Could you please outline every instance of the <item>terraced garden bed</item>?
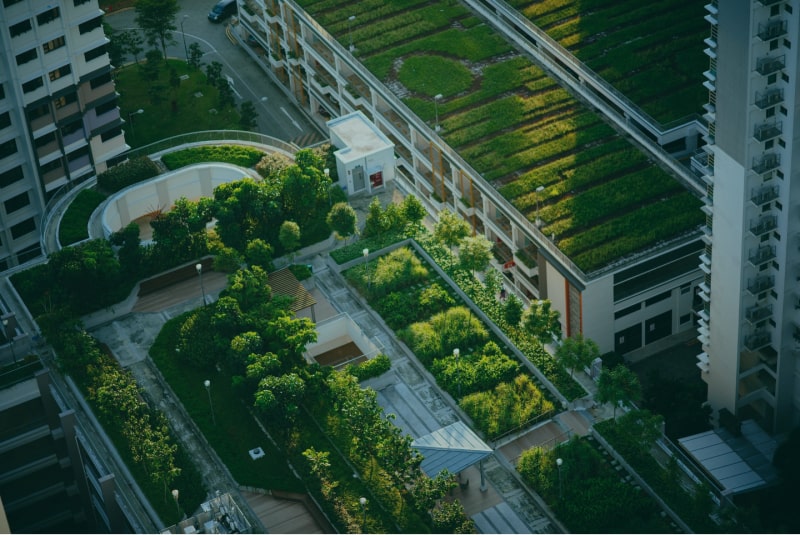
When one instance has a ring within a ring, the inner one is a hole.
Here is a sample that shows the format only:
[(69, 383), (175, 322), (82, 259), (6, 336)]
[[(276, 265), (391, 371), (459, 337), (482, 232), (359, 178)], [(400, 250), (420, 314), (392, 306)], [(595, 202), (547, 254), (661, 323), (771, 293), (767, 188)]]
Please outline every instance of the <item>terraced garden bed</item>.
[[(703, 221), (700, 201), (685, 191), (676, 181), (625, 140), (599, 116), (591, 112), (529, 60), (519, 54), (461, 4), (451, 0), (423, 3), (413, 0), (401, 2), (326, 0), (301, 0), (300, 4), (343, 43), (352, 36), (356, 56), (421, 118), (433, 127), (437, 110), (442, 138), (532, 222), (536, 219), (538, 197), (542, 230), (585, 272), (589, 273), (627, 256), (696, 229)], [(426, 59), (441, 67), (437, 70), (420, 69)], [(434, 95), (444, 94), (436, 106)], [(468, 71), (473, 79), (469, 80), (462, 75)], [(385, 31), (375, 31), (379, 24)], [(664, 71), (658, 76), (669, 78)]]
[(514, 7), (579, 59), (659, 122), (667, 123), (701, 111), (701, 105), (707, 101), (707, 92), (702, 86), (702, 72), (708, 68), (708, 60), (703, 51), (703, 39), (708, 35), (709, 27), (704, 18), (706, 1), (665, 0), (658, 2), (641, 2), (630, 0), (584, 0), (577, 2), (570, 0), (507, 0)]

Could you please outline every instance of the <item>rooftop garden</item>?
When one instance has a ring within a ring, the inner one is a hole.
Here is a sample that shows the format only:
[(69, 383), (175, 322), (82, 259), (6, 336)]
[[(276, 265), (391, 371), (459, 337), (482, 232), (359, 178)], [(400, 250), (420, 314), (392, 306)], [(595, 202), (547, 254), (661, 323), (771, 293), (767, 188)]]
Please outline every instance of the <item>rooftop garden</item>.
[(519, 0), (507, 0), (510, 4), (594, 71), (662, 124), (681, 119), (700, 110), (703, 103), (707, 102), (707, 92), (702, 86), (702, 72), (708, 68), (708, 60), (703, 51), (703, 38), (708, 34), (708, 24), (704, 19), (704, 1), (665, 0), (660, 2), (650, 2), (595, 0), (547, 0), (543, 1)]
[[(535, 222), (538, 208), (542, 231), (585, 272), (592, 272), (625, 257), (695, 229), (703, 222), (699, 201), (594, 113), (588, 110), (531, 61), (520, 55), (471, 12), (454, 0), (434, 2), (354, 2), (343, 0), (304, 0), (299, 3), (347, 46), (352, 35), (356, 56), (421, 118), (433, 126), (438, 114), (441, 136), (475, 169), (490, 182), (528, 219)], [(434, 95), (443, 94), (437, 105)]]

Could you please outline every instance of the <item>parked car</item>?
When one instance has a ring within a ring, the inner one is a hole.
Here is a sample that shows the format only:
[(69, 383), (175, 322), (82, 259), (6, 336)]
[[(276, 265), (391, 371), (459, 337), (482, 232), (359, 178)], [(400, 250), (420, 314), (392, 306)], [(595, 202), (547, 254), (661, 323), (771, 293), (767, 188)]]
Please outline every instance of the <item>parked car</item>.
[(235, 13), (237, 10), (236, 0), (219, 0), (208, 14), (208, 19), (212, 22), (220, 22)]

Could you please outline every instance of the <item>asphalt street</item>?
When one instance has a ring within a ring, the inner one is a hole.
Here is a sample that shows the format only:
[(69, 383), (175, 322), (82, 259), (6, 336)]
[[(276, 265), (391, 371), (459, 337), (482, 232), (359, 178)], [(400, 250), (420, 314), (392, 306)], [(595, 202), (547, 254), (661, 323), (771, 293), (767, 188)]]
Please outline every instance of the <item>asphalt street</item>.
[[(327, 139), (324, 126), (311, 119), (292, 99), (283, 87), (273, 82), (269, 77), (247, 54), (238, 44), (234, 44), (225, 33), (231, 18), (222, 23), (212, 23), (206, 16), (215, 2), (211, 0), (201, 2), (190, 0), (180, 0), (180, 10), (174, 19), (178, 31), (173, 32), (173, 41), (167, 48), (168, 57), (186, 59), (186, 50), (194, 43), (199, 43), (204, 54), (201, 62), (208, 64), (215, 60), (223, 65), (222, 75), (228, 78), (239, 105), (244, 100), (252, 101), (258, 113), (257, 132), (294, 143), (302, 148)], [(133, 8), (117, 11), (110, 10), (106, 15), (106, 22), (116, 31), (138, 29)], [(134, 61), (132, 56), (127, 61)]]

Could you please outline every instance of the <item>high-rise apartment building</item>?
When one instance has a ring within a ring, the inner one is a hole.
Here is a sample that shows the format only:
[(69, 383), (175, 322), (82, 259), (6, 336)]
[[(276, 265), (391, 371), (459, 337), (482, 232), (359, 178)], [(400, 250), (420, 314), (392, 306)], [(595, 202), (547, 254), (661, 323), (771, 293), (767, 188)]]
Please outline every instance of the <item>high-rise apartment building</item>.
[(705, 111), (709, 126), (705, 152), (698, 160), (706, 171), (707, 192), (704, 209), (707, 215), (701, 268), (705, 273), (700, 295), (704, 302), (699, 327), (699, 339), (704, 347), (697, 363), (708, 386), (708, 401), (723, 422), (735, 416), (738, 420), (753, 419), (769, 432), (780, 432), (800, 423), (800, 294), (800, 219), (797, 214), (800, 147), (798, 105), (798, 86), (800, 34), (800, 2), (772, 0), (712, 0), (706, 7), (712, 31), (706, 41), (711, 66), (705, 74), (710, 97)]
[(0, 272), (40, 255), (41, 228), (46, 206), (60, 188), (83, 180), (106, 169), (108, 160), (126, 150), (121, 120), (102, 23), (103, 12), (99, 9), (97, 0), (3, 0), (0, 9)]

